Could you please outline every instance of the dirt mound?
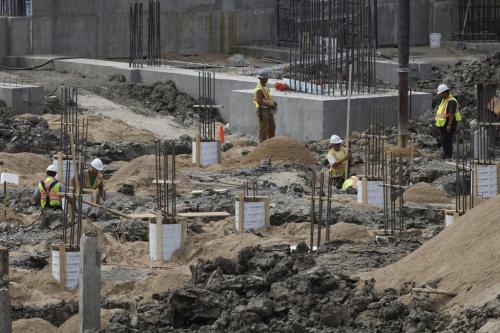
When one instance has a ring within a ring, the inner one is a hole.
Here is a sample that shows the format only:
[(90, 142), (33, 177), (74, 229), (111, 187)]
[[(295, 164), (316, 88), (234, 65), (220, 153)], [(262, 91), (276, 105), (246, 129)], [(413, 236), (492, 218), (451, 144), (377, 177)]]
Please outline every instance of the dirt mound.
[(287, 137), (279, 136), (268, 140), (261, 144), (260, 144), (245, 157), (242, 162), (245, 164), (249, 164), (258, 163), (263, 160), (267, 159), (271, 159), (274, 161), (292, 161), (306, 164), (307, 165), (313, 165), (317, 162), (314, 156), (304, 145), (297, 141)]
[[(155, 178), (155, 155), (144, 155), (129, 162), (122, 165), (113, 175), (105, 185), (107, 189), (114, 191), (118, 190), (124, 183), (132, 185), (137, 192), (148, 192), (155, 191), (155, 185), (153, 185), (153, 181)], [(185, 155), (178, 155), (176, 158), (176, 167), (179, 172), (180, 168), (192, 165), (191, 164), (191, 156)], [(179, 182), (178, 187), (178, 191), (182, 185), (186, 180), (178, 171), (175, 179)]]
[[(138, 142), (142, 143), (149, 142), (153, 142), (155, 136), (150, 132), (146, 130), (132, 127), (120, 120), (111, 118), (93, 115), (85, 115), (83, 118), (88, 119), (89, 128), (88, 129), (88, 140), (91, 142)], [(47, 120), (50, 128), (53, 129), (60, 129), (60, 115), (47, 114), (42, 117)]]
[(375, 278), (378, 288), (383, 289), (391, 287), (396, 288), (401, 287), (404, 282), (411, 281), (421, 284), (432, 282), (436, 283), (438, 288), (459, 294), (450, 302), (449, 307), (455, 304), (472, 305), (482, 304), (494, 298), (500, 293), (500, 284), (498, 278), (500, 274), (500, 266), (497, 261), (500, 256), (500, 195), (483, 203), (459, 218), (457, 222), (446, 228), (434, 238), (430, 240), (408, 256), (396, 263), (373, 272), (370, 276)]
[(331, 230), (331, 235), (332, 235), (331, 239), (336, 240), (346, 240), (363, 242), (367, 242), (375, 238), (365, 227), (359, 225), (341, 222), (334, 225)]
[(427, 183), (422, 182), (415, 185), (410, 188), (404, 192), (403, 197), (406, 202), (423, 203), (421, 204), (429, 203), (440, 204), (438, 203), (446, 204), (450, 204), (450, 199), (444, 191), (439, 188)]
[[(73, 333), (79, 331), (79, 314), (77, 314), (68, 319), (65, 323), (60, 326), (57, 332), (62, 333)], [(107, 326), (113, 315), (117, 314), (122, 312), (122, 310), (112, 309), (114, 310), (101, 309), (101, 329), (105, 329)], [(36, 333), (42, 332), (46, 332), (44, 331), (39, 331)]]
[(23, 319), (12, 322), (12, 332), (15, 333), (57, 333), (58, 329), (45, 320), (38, 318), (31, 319)]
[(52, 161), (45, 156), (29, 153), (17, 153), (13, 154), (7, 153), (0, 153), (0, 160), (4, 162), (2, 170), (17, 174), (20, 178), (20, 185), (25, 186), (35, 186), (35, 182), (42, 180), (45, 176), (45, 171), (47, 167)]

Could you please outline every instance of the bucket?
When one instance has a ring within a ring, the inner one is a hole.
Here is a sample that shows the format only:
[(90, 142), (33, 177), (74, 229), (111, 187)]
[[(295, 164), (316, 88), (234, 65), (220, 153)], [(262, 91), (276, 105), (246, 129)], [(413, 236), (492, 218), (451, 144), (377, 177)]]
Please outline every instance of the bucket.
[(455, 217), (452, 213), (452, 215), (448, 214), (445, 214), (445, 227), (447, 227), (453, 224), (455, 219)]
[(429, 37), (430, 43), (430, 48), (440, 48), (441, 38), (442, 37), (441, 33), (430, 33)]

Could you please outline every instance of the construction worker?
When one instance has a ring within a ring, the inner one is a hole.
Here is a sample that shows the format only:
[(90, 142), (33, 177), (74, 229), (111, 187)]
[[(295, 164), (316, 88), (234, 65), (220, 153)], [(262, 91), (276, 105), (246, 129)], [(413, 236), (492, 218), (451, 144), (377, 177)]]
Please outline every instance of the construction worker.
[(333, 179), (333, 184), (337, 189), (341, 189), (343, 185), (345, 179), (346, 165), (345, 166), (346, 160), (349, 164), (351, 161), (351, 154), (346, 148), (342, 146), (343, 140), (337, 135), (332, 135), (330, 139), (330, 149), (326, 157), (328, 162)]
[(457, 101), (450, 93), (449, 87), (445, 84), (440, 84), (437, 89), (437, 95), (439, 96), (439, 100), (434, 104), (438, 105), (435, 118), (435, 124), (440, 131), (440, 140), (443, 150), (443, 158), (448, 159), (452, 158), (453, 150), (453, 135), (455, 134), (458, 122), (462, 120)]
[(256, 109), (259, 122), (259, 141), (262, 142), (275, 136), (275, 131), (276, 127), (274, 118), (274, 114), (277, 108), (277, 104), (272, 99), (269, 88), (267, 84), (269, 77), (269, 73), (266, 71), (261, 71), (258, 75), (259, 82), (256, 87), (254, 92), (253, 101)]
[(64, 193), (65, 191), (64, 185), (59, 182), (56, 178), (57, 172), (57, 166), (52, 164), (47, 167), (46, 172), (47, 177), (43, 180), (38, 183), (33, 194), (35, 202), (39, 203), (43, 211), (46, 207), (47, 208), (58, 210), (62, 208), (62, 200), (61, 193)]
[[(103, 176), (101, 172), (104, 169), (102, 161), (98, 158), (95, 158), (91, 163), (88, 169), (84, 171), (83, 178), (83, 188), (86, 189), (97, 190), (98, 192), (97, 198), (96, 202), (99, 203), (101, 199), (104, 201), (106, 200), (106, 193), (104, 189)], [(71, 182), (72, 186), (75, 186), (75, 180), (72, 176)]]

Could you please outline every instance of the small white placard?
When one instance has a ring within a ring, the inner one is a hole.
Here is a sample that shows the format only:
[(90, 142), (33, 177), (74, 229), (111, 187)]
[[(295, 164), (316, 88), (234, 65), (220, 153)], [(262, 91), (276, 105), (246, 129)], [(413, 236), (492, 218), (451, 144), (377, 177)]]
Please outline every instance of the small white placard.
[[(265, 227), (266, 223), (266, 215), (265, 204), (264, 200), (259, 202), (244, 202), (244, 227), (245, 231), (252, 229), (256, 230)], [(235, 206), (235, 226), (237, 231), (239, 231), (239, 201), (236, 201)]]
[[(201, 149), (200, 158), (200, 162), (202, 166), (207, 166), (220, 163), (219, 158), (220, 155), (219, 150), (219, 141), (212, 141), (210, 142), (200, 142)], [(196, 156), (197, 150), (195, 141), (193, 141), (192, 146), (192, 162), (196, 164)]]
[[(384, 199), (383, 182), (381, 181), (366, 181), (367, 190), (367, 204), (379, 207), (383, 207), (384, 203)], [(357, 199), (358, 203), (363, 203), (363, 194), (365, 189), (363, 187), (363, 182), (359, 180), (358, 185), (358, 192)]]
[(488, 198), (495, 197), (498, 193), (497, 169), (497, 165), (477, 165), (476, 183), (477, 189), (477, 194), (484, 198)]
[[(80, 252), (66, 252), (66, 288), (71, 290), (76, 288), (79, 282), (80, 268)], [(60, 252), (58, 251), (52, 250), (51, 262), (52, 270), (52, 275), (59, 283), (60, 279)]]
[(171, 259), (172, 256), (175, 251), (182, 247), (182, 224), (163, 224), (162, 237), (163, 235), (162, 244), (162, 258), (157, 258), (157, 224), (149, 223), (149, 245), (150, 259), (154, 261), (157, 260), (167, 261)]
[(0, 183), (5, 183), (19, 185), (19, 176), (16, 174), (3, 172), (0, 176)]

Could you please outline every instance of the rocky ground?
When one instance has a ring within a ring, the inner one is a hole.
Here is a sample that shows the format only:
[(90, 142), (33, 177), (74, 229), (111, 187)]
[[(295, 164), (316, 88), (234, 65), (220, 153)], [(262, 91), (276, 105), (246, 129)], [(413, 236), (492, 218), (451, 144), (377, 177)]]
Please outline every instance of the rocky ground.
[[(333, 190), (332, 223), (350, 230), (344, 234), (338, 229), (332, 233), (339, 236), (310, 254), (305, 242), (309, 239), (310, 220), (311, 170), (322, 170), (322, 158), (328, 147), (327, 141), (308, 142), (306, 148), (317, 160), (316, 165), (306, 165), (293, 159), (275, 163), (266, 173), (244, 159), (256, 146), (255, 139), (228, 134), (221, 165), (201, 169), (191, 165), (191, 137), (176, 135), (183, 132), (192, 133), (196, 118), (192, 106), (197, 99), (177, 90), (173, 82), (160, 82), (150, 85), (129, 84), (117, 75), (106, 81), (71, 74), (46, 71), (8, 73), (43, 85), (46, 91), (46, 115), (15, 117), (6, 107), (0, 107), (0, 150), (17, 162), (7, 166), (8, 171), (18, 172), (23, 164), (22, 186), (8, 189), (7, 219), (0, 221), (0, 244), (11, 251), (11, 289), (14, 318), (20, 320), (40, 318), (54, 326), (60, 327), (78, 313), (77, 292), (59, 291), (50, 273), (50, 244), (60, 240), (62, 227), (58, 214), (41, 215), (31, 201), (32, 186), (59, 148), (60, 134), (52, 116), (61, 109), (54, 89), (63, 82), (79, 87), (83, 93), (81, 111), (95, 118), (96, 127), (100, 123), (123, 121), (114, 131), (97, 131), (104, 136), (91, 137), (88, 149), (91, 157), (99, 157), (106, 163), (105, 178), (109, 194), (104, 206), (128, 214), (155, 210), (155, 191), (151, 184), (154, 170), (150, 155), (154, 153), (153, 139), (170, 138), (177, 143), (178, 187), (178, 211), (226, 211), (234, 215), (234, 196), (241, 192), (244, 182), (257, 179), (259, 193), (270, 196), (271, 227), (241, 235), (235, 232), (233, 217), (222, 219), (199, 218), (188, 221), (188, 245), (169, 263), (155, 265), (148, 260), (148, 223), (136, 220), (125, 221), (100, 208), (87, 211), (85, 228), (98, 230), (102, 251), (103, 278), (102, 301), (103, 308), (116, 311), (108, 316), (101, 332), (460, 332), (474, 332), (499, 317), (500, 304), (496, 301), (452, 312), (429, 295), (411, 293), (412, 282), (402, 289), (376, 290), (374, 281), (364, 279), (362, 274), (398, 261), (443, 229), (444, 212), (421, 202), (411, 204), (405, 209), (404, 228), (409, 232), (395, 241), (374, 237), (374, 231), (385, 228), (384, 210), (356, 203), (356, 194)], [(433, 115), (429, 114), (410, 122), (411, 137), (417, 154), (406, 161), (405, 179), (411, 184), (425, 182), (442, 191), (451, 204), (455, 191), (455, 168), (440, 160), (439, 145), (432, 124)], [(435, 68), (432, 80), (418, 82), (419, 88), (430, 90), (443, 81), (451, 84), (463, 106), (462, 112), (467, 120), (473, 117), (475, 95), (471, 87), (483, 78), (498, 79), (499, 53), (484, 60), (460, 63), (451, 68)], [(354, 170), (362, 174), (365, 161), (365, 148), (362, 134), (353, 137)], [(388, 127), (389, 147), (397, 143), (397, 129)], [(145, 130), (151, 122), (166, 121), (166, 129)], [(108, 119), (95, 107), (104, 100), (109, 104)], [(193, 189), (203, 190), (201, 195), (190, 194)], [(39, 156), (35, 164), (28, 153)], [(124, 131), (135, 139), (124, 140)], [(463, 133), (467, 133), (468, 123), (464, 122)], [(213, 189), (227, 189), (224, 194)], [(176, 133), (168, 138), (167, 132)]]

